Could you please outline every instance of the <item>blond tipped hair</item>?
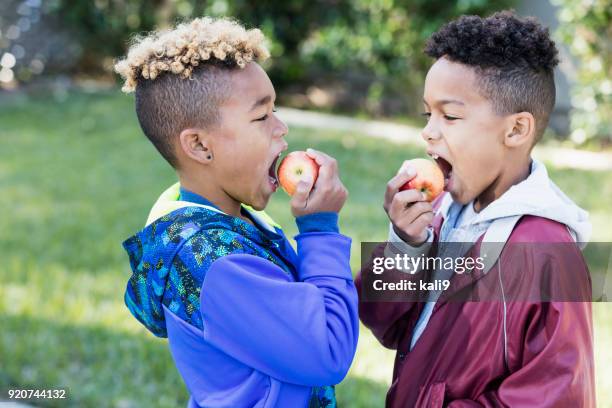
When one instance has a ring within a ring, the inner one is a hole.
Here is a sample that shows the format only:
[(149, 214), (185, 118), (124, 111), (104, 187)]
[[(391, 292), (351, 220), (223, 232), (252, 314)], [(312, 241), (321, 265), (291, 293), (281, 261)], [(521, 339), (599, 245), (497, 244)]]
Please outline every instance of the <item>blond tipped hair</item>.
[(221, 123), (219, 108), (230, 97), (232, 88), (231, 73), (244, 68), (247, 64), (260, 62), (268, 58), (269, 53), (264, 44), (264, 36), (259, 29), (247, 30), (237, 22), (227, 19), (216, 19), (205, 17), (180, 24), (175, 28), (137, 37), (133, 40), (126, 57), (116, 63), (115, 70), (124, 79), (123, 92), (135, 92), (135, 110), (142, 131), (168, 163), (176, 169), (180, 168), (176, 152), (176, 141), (183, 129), (194, 127), (211, 130)]
[(244, 68), (250, 61), (263, 61), (269, 57), (269, 52), (264, 43), (264, 36), (259, 29), (246, 30), (243, 26), (232, 20), (224, 18), (217, 19), (208, 17), (202, 17), (183, 23), (172, 29), (154, 32), (144, 36), (136, 36), (132, 41), (126, 57), (115, 64), (115, 70), (124, 80), (122, 90), (127, 93), (134, 91), (140, 79), (154, 80), (162, 74), (169, 73), (174, 74), (186, 79), (191, 77), (194, 68), (207, 62), (218, 63)]

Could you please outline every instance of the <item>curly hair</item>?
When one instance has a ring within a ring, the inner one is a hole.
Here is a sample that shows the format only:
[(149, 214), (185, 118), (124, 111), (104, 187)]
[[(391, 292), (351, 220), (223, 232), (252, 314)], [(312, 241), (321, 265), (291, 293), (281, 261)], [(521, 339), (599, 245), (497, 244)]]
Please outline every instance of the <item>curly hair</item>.
[(218, 108), (229, 96), (231, 85), (229, 75), (231, 71), (244, 68), (248, 63), (263, 61), (270, 56), (264, 44), (264, 36), (259, 29), (247, 30), (237, 22), (229, 19), (204, 17), (180, 24), (172, 29), (153, 32), (145, 36), (136, 36), (132, 41), (126, 56), (115, 64), (115, 70), (124, 80), (123, 91), (127, 93), (135, 91), (136, 114), (143, 132), (173, 168), (178, 168), (174, 147), (175, 140), (182, 130), (189, 127), (211, 128), (218, 124), (219, 119)]
[(502, 11), (485, 18), (477, 16), (463, 16), (445, 25), (431, 36), (425, 45), (425, 54), (437, 59), (442, 57), (474, 68), (479, 78), (478, 87), (484, 97), (492, 101), (495, 112), (500, 115), (522, 112), (531, 112), (536, 121), (536, 141), (541, 137), (546, 127), (555, 103), (554, 67), (558, 64), (558, 52), (554, 42), (550, 37), (548, 29), (540, 24), (534, 17), (520, 18), (511, 11)]

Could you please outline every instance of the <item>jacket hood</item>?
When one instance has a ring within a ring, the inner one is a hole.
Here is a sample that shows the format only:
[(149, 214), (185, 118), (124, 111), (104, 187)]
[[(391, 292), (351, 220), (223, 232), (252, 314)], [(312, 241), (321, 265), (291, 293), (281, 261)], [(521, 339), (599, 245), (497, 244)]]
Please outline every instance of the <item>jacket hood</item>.
[(149, 330), (158, 337), (167, 337), (167, 333), (163, 308), (163, 302), (169, 291), (175, 290), (170, 271), (175, 254), (180, 250), (182, 246), (191, 236), (204, 227), (203, 223), (214, 219), (218, 213), (194, 206), (176, 210), (170, 214), (161, 217), (125, 241), (123, 246), (129, 257), (131, 268), (133, 273), (128, 282), (125, 294), (125, 303), (132, 314)]
[[(194, 206), (204, 208), (214, 212), (223, 213), (215, 207), (179, 200), (180, 196), (180, 183), (175, 183), (175, 184), (166, 189), (159, 197), (151, 209), (145, 225), (149, 225), (161, 217), (181, 208)], [(248, 211), (255, 218), (260, 221), (260, 224), (274, 232), (274, 227), (280, 228), (280, 225), (273, 220), (265, 211), (255, 211), (252, 207), (242, 204), (242, 207)]]
[[(174, 282), (178, 278), (171, 276), (170, 272), (175, 255), (194, 234), (205, 229), (229, 230), (256, 244), (267, 246), (269, 238), (255, 227), (238, 218), (227, 215), (214, 207), (185, 201), (179, 201), (179, 184), (177, 183), (163, 192), (151, 210), (145, 227), (122, 244), (128, 255), (133, 273), (129, 280), (125, 294), (125, 303), (132, 314), (149, 330), (158, 337), (166, 337), (167, 333), (163, 308), (164, 299), (168, 300), (167, 305), (171, 311), (180, 310), (183, 306), (176, 301), (181, 298), (181, 293), (193, 289), (184, 286), (193, 282), (189, 279), (185, 282)], [(276, 224), (264, 212), (250, 211), (251, 215), (260, 225), (274, 233)]]
[[(585, 243), (589, 241), (592, 230), (588, 212), (578, 206), (550, 180), (545, 165), (533, 159), (530, 174), (526, 179), (510, 188), (500, 197), (484, 209), (469, 224), (475, 224), (494, 221), (502, 218), (529, 215), (550, 219), (566, 225), (575, 241), (579, 243)], [(451, 195), (447, 193), (441, 205), (441, 210), (445, 216), (452, 203)]]

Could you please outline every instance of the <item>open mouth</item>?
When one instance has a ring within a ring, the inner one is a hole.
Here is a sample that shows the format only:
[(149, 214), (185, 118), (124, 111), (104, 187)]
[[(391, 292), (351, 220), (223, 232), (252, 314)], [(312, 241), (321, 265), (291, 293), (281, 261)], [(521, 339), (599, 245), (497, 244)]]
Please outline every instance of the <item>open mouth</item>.
[(268, 171), (268, 176), (270, 184), (272, 184), (274, 188), (278, 187), (279, 183), (277, 175), (276, 167), (280, 157), (280, 154), (275, 157), (275, 158), (271, 164)]
[(452, 175), (453, 166), (445, 159), (436, 154), (430, 154), (442, 172), (444, 176), (444, 181), (445, 189), (447, 189)]

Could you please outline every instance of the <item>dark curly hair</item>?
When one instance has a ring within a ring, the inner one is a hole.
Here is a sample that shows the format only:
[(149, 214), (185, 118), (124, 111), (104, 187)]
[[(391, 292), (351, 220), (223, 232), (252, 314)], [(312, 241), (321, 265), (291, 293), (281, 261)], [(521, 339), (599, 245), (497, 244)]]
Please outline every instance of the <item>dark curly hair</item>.
[(536, 141), (543, 135), (555, 103), (554, 67), (558, 64), (558, 52), (554, 42), (550, 38), (548, 30), (534, 18), (520, 18), (511, 11), (502, 11), (485, 18), (477, 16), (463, 16), (445, 25), (431, 36), (425, 45), (425, 54), (437, 59), (442, 57), (474, 68), (479, 78), (479, 89), (484, 96), (492, 101), (496, 113), (501, 115), (522, 112), (530, 112), (536, 120)]

